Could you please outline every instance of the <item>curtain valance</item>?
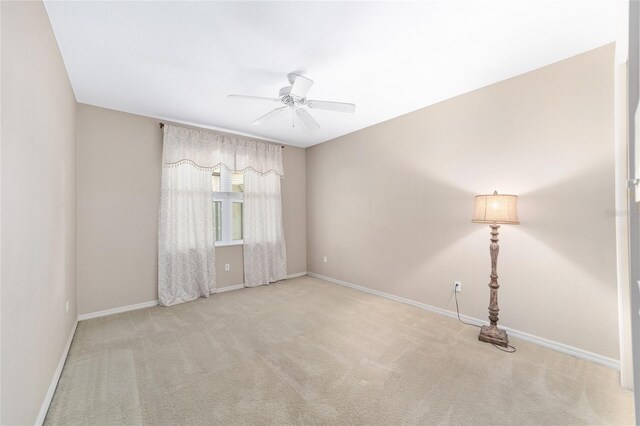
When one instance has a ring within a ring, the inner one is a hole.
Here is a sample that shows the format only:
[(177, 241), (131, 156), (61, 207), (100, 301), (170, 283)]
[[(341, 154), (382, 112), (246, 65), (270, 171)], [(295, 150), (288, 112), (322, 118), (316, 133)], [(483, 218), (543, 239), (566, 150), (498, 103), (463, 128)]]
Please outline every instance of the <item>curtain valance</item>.
[(169, 125), (164, 125), (163, 166), (168, 167), (186, 163), (201, 169), (214, 170), (224, 166), (232, 171), (244, 171), (248, 169), (261, 174), (268, 174), (272, 173), (283, 176), (282, 152), (280, 146), (217, 133)]

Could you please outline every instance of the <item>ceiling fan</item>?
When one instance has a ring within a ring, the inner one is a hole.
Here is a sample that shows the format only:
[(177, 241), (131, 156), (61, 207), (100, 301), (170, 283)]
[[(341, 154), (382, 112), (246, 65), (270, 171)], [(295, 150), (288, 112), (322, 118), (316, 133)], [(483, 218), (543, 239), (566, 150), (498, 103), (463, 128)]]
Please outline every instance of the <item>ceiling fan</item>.
[(273, 98), (232, 94), (227, 96), (230, 98), (249, 99), (282, 103), (284, 106), (279, 107), (269, 112), (251, 123), (251, 125), (260, 125), (279, 116), (289, 109), (292, 111), (292, 126), (295, 127), (295, 117), (296, 115), (308, 130), (317, 130), (320, 126), (304, 107), (324, 110), (351, 113), (355, 112), (355, 104), (329, 101), (312, 100), (306, 98), (307, 93), (313, 84), (313, 80), (291, 72), (287, 77), (291, 85), (279, 89), (279, 98)]

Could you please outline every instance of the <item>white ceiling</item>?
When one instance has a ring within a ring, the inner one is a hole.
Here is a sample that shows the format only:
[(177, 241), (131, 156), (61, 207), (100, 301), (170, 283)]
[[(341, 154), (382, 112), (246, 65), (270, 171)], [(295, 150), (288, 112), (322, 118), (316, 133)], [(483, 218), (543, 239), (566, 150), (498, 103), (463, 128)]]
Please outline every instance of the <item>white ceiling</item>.
[[(626, 37), (627, 1), (467, 1), (391, 2), (75, 2), (46, 1), (46, 5), (78, 102), (144, 115), (249, 134), (304, 147), (316, 144), (525, 72)], [(287, 85), (286, 74), (295, 70), (315, 81), (308, 98), (357, 103), (355, 115), (315, 110), (311, 112), (322, 127), (312, 133), (301, 126), (291, 127), (291, 116), (282, 116), (258, 128), (249, 123), (274, 108), (274, 104), (226, 98), (231, 93), (276, 97), (280, 87)]]

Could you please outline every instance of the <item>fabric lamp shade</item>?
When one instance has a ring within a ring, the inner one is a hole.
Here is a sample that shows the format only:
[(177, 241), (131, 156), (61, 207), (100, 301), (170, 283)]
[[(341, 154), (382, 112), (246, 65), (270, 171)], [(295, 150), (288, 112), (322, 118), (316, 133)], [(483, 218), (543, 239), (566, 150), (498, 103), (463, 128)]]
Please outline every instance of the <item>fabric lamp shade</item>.
[(472, 222), (479, 223), (516, 224), (519, 224), (517, 209), (517, 195), (498, 194), (497, 191), (490, 195), (477, 195), (475, 198), (475, 209)]

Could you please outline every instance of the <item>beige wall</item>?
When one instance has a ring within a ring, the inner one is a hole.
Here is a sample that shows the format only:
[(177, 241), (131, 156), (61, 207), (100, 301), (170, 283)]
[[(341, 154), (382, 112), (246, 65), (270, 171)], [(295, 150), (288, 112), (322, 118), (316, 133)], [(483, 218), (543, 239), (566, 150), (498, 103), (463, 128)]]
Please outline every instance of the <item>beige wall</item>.
[[(2, 222), (1, 265), (1, 386), (2, 424), (34, 424), (63, 353), (76, 319), (76, 228), (75, 99), (43, 2), (1, 2), (1, 123), (1, 210)], [(69, 313), (64, 307), (69, 300)]]
[(608, 357), (619, 359), (617, 312), (614, 208), (613, 45), (609, 45), (307, 149), (308, 271), (450, 310), (456, 310), (451, 292), (454, 279), (464, 282), (460, 300), (462, 313), (485, 320), (487, 315), (489, 270), (489, 227), (470, 223), (474, 195), (494, 191), (519, 194), (520, 226), (501, 226), (501, 249), (498, 264), (500, 287), (500, 324)]
[(307, 233), (306, 210), (306, 160), (305, 149), (287, 146), (283, 153), (283, 158), (285, 177), (281, 183), (284, 231), (287, 248), (287, 268), (289, 274), (307, 272)]
[[(78, 103), (77, 126), (78, 160), (78, 312), (82, 314), (157, 300), (157, 219), (160, 191), (162, 132), (158, 125), (160, 120)], [(305, 149), (287, 146), (283, 155), (285, 175), (282, 186), (284, 226), (288, 253), (288, 274), (306, 272)], [(218, 288), (243, 283), (242, 246), (217, 248), (216, 255)], [(224, 271), (224, 263), (230, 263), (231, 271)]]

